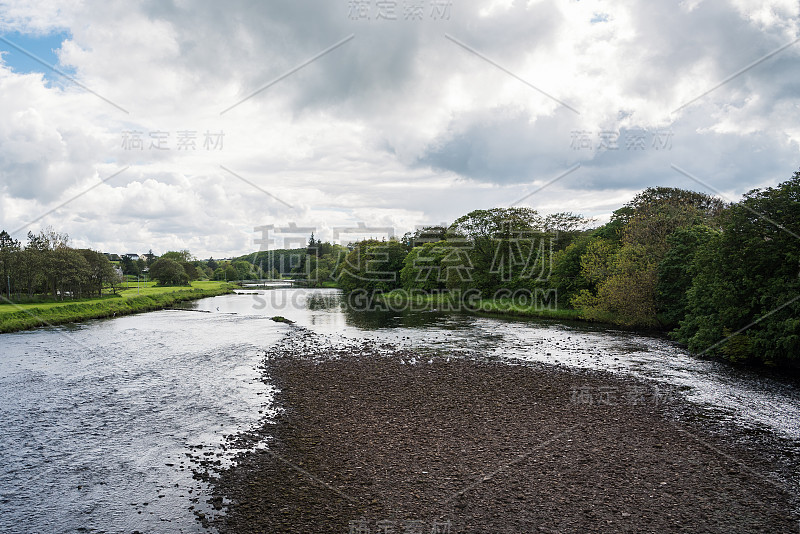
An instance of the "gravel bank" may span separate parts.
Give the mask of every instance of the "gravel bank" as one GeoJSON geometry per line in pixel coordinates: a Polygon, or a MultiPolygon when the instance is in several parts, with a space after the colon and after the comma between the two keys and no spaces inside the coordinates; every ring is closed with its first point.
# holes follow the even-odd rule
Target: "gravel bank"
{"type": "Polygon", "coordinates": [[[679,401],[645,383],[598,373],[587,374],[548,366],[516,366],[455,355],[424,355],[384,345],[331,346],[324,338],[295,327],[287,340],[268,355],[264,368],[265,380],[278,387],[277,404],[283,411],[262,426],[232,440],[231,446],[248,447],[260,442],[263,446],[238,455],[235,466],[210,476],[217,506],[226,503],[224,516],[200,518],[224,532],[398,532],[482,533],[489,532],[800,532],[788,491],[771,473],[774,467],[757,455],[676,416],[684,408],[679,401]]]}

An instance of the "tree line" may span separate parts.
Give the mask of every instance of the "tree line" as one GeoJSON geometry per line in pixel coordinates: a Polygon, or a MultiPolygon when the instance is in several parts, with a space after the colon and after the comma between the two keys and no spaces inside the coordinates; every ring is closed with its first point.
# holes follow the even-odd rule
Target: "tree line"
{"type": "Polygon", "coordinates": [[[126,255],[113,262],[108,259],[109,255],[90,249],[77,249],[70,246],[70,237],[49,227],[35,233],[29,232],[24,244],[3,230],[0,234],[0,293],[6,301],[15,302],[46,299],[61,300],[101,297],[104,289],[110,289],[115,295],[126,280],[141,278],[152,280],[163,286],[186,286],[196,280],[240,280],[254,277],[253,265],[245,262],[198,260],[187,250],[169,251],[159,257],[150,252],[135,260],[126,255]]]}
{"type": "Polygon", "coordinates": [[[61,300],[68,298],[82,298],[101,295],[104,287],[109,286],[115,292],[123,280],[104,254],[90,249],[74,249],[69,246],[68,234],[60,233],[49,227],[37,233],[28,232],[27,241],[24,245],[4,230],[0,234],[0,269],[2,293],[6,300],[32,299],[36,296],[49,296],[54,299],[61,300]]]}
{"type": "Polygon", "coordinates": [[[242,263],[246,264],[252,271],[253,277],[277,279],[284,278],[290,278],[302,280],[308,287],[320,287],[328,285],[335,285],[338,277],[338,267],[351,248],[315,239],[313,232],[306,247],[291,249],[277,249],[260,251],[231,260],[234,265],[241,265],[240,269],[245,269],[242,263]]]}
{"type": "MultiPolygon", "coordinates": [[[[151,251],[144,260],[119,262],[124,274],[133,275],[145,272],[161,285],[185,285],[196,279],[232,280],[291,277],[304,279],[312,287],[335,285],[348,292],[359,290],[383,293],[400,288],[431,293],[478,293],[484,298],[501,298],[519,289],[549,295],[546,306],[577,310],[582,318],[630,327],[664,330],[695,352],[716,355],[732,361],[755,361],[773,365],[800,364],[800,171],[775,187],[751,190],[738,202],[726,203],[703,193],[665,187],[649,187],[613,213],[608,223],[592,229],[593,221],[569,212],[544,216],[529,208],[498,208],[472,211],[447,226],[426,227],[390,240],[367,239],[344,246],[310,238],[307,248],[262,251],[231,260],[196,260],[188,250],[170,251],[157,258],[151,251]]],[[[24,246],[4,231],[0,233],[0,293],[10,300],[44,295],[56,299],[100,296],[105,286],[115,291],[123,280],[103,253],[68,247],[69,237],[50,228],[29,235],[24,246]]]]}
{"type": "Polygon", "coordinates": [[[428,227],[406,235],[400,240],[364,240],[328,255],[322,272],[346,291],[362,290],[385,292],[400,288],[428,292],[477,290],[488,299],[520,289],[550,293],[557,308],[578,310],[583,318],[630,327],[663,330],[695,352],[737,361],[759,362],[771,365],[800,366],[800,171],[775,187],[751,190],[739,202],[727,203],[706,194],[676,188],[654,187],[646,189],[613,213],[609,223],[590,229],[591,221],[569,212],[544,216],[529,208],[499,208],[469,212],[446,227],[428,227]]]}

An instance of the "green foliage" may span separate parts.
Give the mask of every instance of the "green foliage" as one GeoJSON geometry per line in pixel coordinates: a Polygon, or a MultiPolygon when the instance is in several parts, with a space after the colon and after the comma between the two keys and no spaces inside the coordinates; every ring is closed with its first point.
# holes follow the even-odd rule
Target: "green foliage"
{"type": "Polygon", "coordinates": [[[334,277],[339,261],[339,257],[344,258],[346,249],[337,245],[327,247],[328,243],[321,243],[317,241],[317,250],[326,250],[326,254],[321,254],[310,259],[311,262],[309,266],[310,270],[307,280],[310,287],[328,287],[336,285],[334,277]]]}
{"type": "Polygon", "coordinates": [[[706,241],[697,249],[692,265],[693,281],[687,293],[687,314],[674,336],[687,344],[692,351],[714,354],[733,361],[756,361],[772,365],[800,366],[800,302],[797,298],[800,294],[800,171],[789,180],[776,187],[750,191],[741,202],[731,205],[721,216],[722,231],[706,241]]]}
{"type": "Polygon", "coordinates": [[[52,300],[78,299],[94,295],[100,295],[104,286],[111,285],[114,291],[122,281],[105,254],[86,249],[78,250],[69,247],[69,237],[48,227],[36,234],[28,232],[28,244],[24,248],[5,231],[0,233],[0,293],[8,300],[33,299],[35,295],[43,296],[48,295],[52,300]]]}
{"type": "Polygon", "coordinates": [[[420,289],[428,291],[457,288],[470,285],[471,280],[470,269],[471,261],[464,247],[441,241],[434,243],[428,243],[412,248],[406,256],[400,274],[402,286],[407,289],[420,289]]]}
{"type": "Polygon", "coordinates": [[[586,317],[637,327],[664,327],[662,320],[674,325],[681,319],[686,307],[685,296],[691,275],[685,269],[681,271],[679,254],[690,252],[697,244],[681,233],[681,238],[672,238],[673,234],[688,228],[718,224],[719,215],[724,206],[722,202],[705,194],[673,188],[657,187],[646,189],[625,206],[615,212],[608,224],[594,232],[581,257],[581,275],[590,287],[581,288],[571,301],[572,305],[581,310],[586,317]],[[663,265],[662,262],[675,244],[681,246],[663,265]],[[658,286],[661,291],[658,303],[658,286]],[[660,277],[665,277],[659,286],[660,277]]]}
{"type": "MultiPolygon", "coordinates": [[[[600,282],[597,288],[598,304],[595,311],[599,311],[601,315],[609,315],[615,318],[614,322],[627,326],[655,327],[659,325],[655,311],[655,289],[657,278],[657,265],[652,254],[645,245],[624,245],[614,257],[610,276],[600,282]]],[[[587,310],[587,316],[591,317],[590,310],[587,310]]]]}
{"type": "Polygon", "coordinates": [[[228,262],[221,262],[213,274],[214,280],[221,281],[232,281],[237,280],[239,275],[236,269],[228,262]]]}
{"type": "Polygon", "coordinates": [[[337,268],[338,281],[341,288],[347,292],[359,289],[387,292],[400,286],[400,272],[403,267],[403,262],[407,254],[406,246],[397,241],[391,241],[364,240],[355,244],[352,251],[348,253],[341,265],[337,268]]]}
{"type": "Polygon", "coordinates": [[[128,256],[123,256],[120,261],[120,265],[124,275],[132,275],[136,276],[140,275],[144,266],[144,261],[140,259],[135,261],[128,256]]]}
{"type": "Polygon", "coordinates": [[[121,279],[113,267],[111,263],[104,254],[87,249],[77,251],[82,255],[86,262],[86,270],[84,274],[87,284],[88,292],[96,291],[97,295],[101,297],[103,286],[107,284],[111,285],[114,292],[121,283],[121,279]]]}
{"type": "Polygon", "coordinates": [[[252,264],[246,261],[240,261],[242,260],[233,262],[232,266],[235,271],[235,276],[234,280],[245,280],[254,278],[253,268],[252,264]]]}
{"type": "Polygon", "coordinates": [[[571,213],[557,213],[543,217],[530,208],[497,208],[488,210],[477,210],[457,219],[451,226],[447,238],[448,243],[459,247],[460,265],[468,270],[471,278],[468,283],[461,285],[480,289],[487,296],[503,290],[532,289],[550,287],[549,279],[553,265],[553,254],[567,247],[571,241],[589,221],[571,213]]]}
{"type": "Polygon", "coordinates": [[[516,236],[520,231],[529,231],[535,229],[541,229],[544,225],[544,220],[534,209],[515,207],[513,208],[495,208],[487,210],[476,210],[455,220],[449,229],[450,233],[468,238],[477,244],[489,239],[509,239],[516,236]]]}
{"type": "Polygon", "coordinates": [[[20,245],[19,241],[14,239],[4,229],[0,234],[0,275],[3,277],[0,281],[0,294],[5,293],[7,298],[11,299],[11,294],[10,279],[12,272],[14,272],[18,262],[20,245]]]}
{"type": "Polygon", "coordinates": [[[194,260],[194,258],[191,253],[187,250],[183,250],[179,251],[169,251],[163,254],[160,258],[166,259],[170,259],[179,263],[185,263],[194,260]]]}
{"type": "Polygon", "coordinates": [[[619,247],[614,242],[601,238],[597,238],[589,241],[584,248],[584,253],[580,256],[581,275],[590,285],[595,286],[609,277],[613,271],[615,258],[617,252],[619,247]]]}
{"type": "Polygon", "coordinates": [[[187,275],[189,281],[193,281],[199,279],[201,275],[196,266],[191,262],[185,261],[180,263],[184,270],[187,275]]]}
{"type": "Polygon", "coordinates": [[[444,241],[447,237],[448,232],[448,228],[443,226],[428,226],[418,229],[413,232],[406,233],[400,241],[410,250],[417,246],[423,245],[427,243],[435,243],[440,241],[444,241]]]}
{"type": "Polygon", "coordinates": [[[149,272],[151,278],[158,281],[159,285],[166,286],[179,286],[188,285],[189,281],[189,277],[180,263],[172,259],[161,256],[150,268],[149,272]]]}
{"type": "Polygon", "coordinates": [[[601,238],[617,244],[621,243],[623,230],[633,216],[635,211],[633,207],[627,205],[614,211],[609,222],[596,230],[592,234],[597,238],[601,238]]]}
{"type": "Polygon", "coordinates": [[[557,305],[562,308],[568,307],[570,301],[582,291],[589,290],[593,286],[584,274],[581,261],[591,242],[591,235],[582,235],[563,249],[555,252],[553,259],[553,269],[550,281],[557,294],[557,305]]]}
{"type": "Polygon", "coordinates": [[[695,275],[693,267],[697,250],[708,242],[716,232],[707,226],[701,225],[696,225],[688,227],[676,229],[667,239],[669,247],[658,267],[658,279],[656,289],[656,311],[664,324],[671,327],[676,327],[685,316],[688,304],[688,293],[695,275]]]}

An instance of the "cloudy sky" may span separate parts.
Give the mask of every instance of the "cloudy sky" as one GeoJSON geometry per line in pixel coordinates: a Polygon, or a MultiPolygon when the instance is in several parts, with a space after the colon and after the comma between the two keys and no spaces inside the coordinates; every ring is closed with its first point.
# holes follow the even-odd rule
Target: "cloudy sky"
{"type": "Polygon", "coordinates": [[[74,245],[121,253],[188,249],[200,257],[227,257],[306,238],[310,228],[323,238],[347,241],[359,232],[383,236],[391,227],[398,235],[419,225],[447,222],[474,209],[515,205],[530,206],[544,213],[571,211],[602,220],[644,187],[662,185],[705,191],[733,201],[752,188],[779,184],[800,167],[800,3],[790,0],[599,1],[333,0],[83,2],[78,0],[52,2],[17,0],[0,3],[0,210],[2,227],[24,242],[27,231],[50,225],[70,235],[74,245]],[[265,244],[254,227],[275,225],[265,244]]]}

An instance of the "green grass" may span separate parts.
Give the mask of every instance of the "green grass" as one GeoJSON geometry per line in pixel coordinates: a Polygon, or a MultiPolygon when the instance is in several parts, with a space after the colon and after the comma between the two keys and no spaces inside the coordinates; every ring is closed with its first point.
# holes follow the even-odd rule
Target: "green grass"
{"type": "MultiPolygon", "coordinates": [[[[137,290],[136,286],[117,292],[124,297],[128,297],[142,295],[154,295],[174,292],[177,290],[185,290],[189,288],[187,287],[161,286],[153,285],[148,281],[148,287],[140,288],[137,290]]],[[[227,284],[221,281],[196,281],[191,283],[191,287],[194,289],[217,289],[227,284]]]]}
{"type": "Polygon", "coordinates": [[[409,310],[421,310],[460,311],[470,313],[516,317],[545,318],[563,320],[586,320],[579,310],[567,309],[556,309],[548,308],[540,304],[533,304],[524,306],[516,304],[510,299],[468,299],[463,302],[459,300],[457,293],[449,294],[447,292],[430,294],[415,292],[410,293],[402,290],[396,290],[379,296],[378,298],[394,306],[407,305],[409,310]]]}
{"type": "Polygon", "coordinates": [[[23,310],[41,309],[46,310],[72,304],[93,304],[107,301],[110,299],[120,299],[119,295],[116,296],[108,294],[100,298],[82,299],[69,299],[62,301],[55,301],[51,299],[45,300],[11,304],[4,300],[0,307],[0,317],[4,314],[13,313],[23,310]]]}
{"type": "Polygon", "coordinates": [[[179,302],[230,293],[236,286],[222,282],[193,282],[191,287],[155,287],[141,288],[137,296],[137,288],[123,290],[119,294],[105,296],[101,298],[18,304],[0,303],[0,332],[9,332],[34,328],[40,326],[60,324],[96,318],[109,317],[167,308],[179,302]]]}
{"type": "Polygon", "coordinates": [[[502,315],[516,317],[548,318],[562,320],[583,320],[585,319],[579,310],[569,309],[553,309],[535,305],[527,306],[519,306],[508,300],[501,299],[497,300],[484,299],[477,302],[477,306],[472,312],[493,315],[502,315]]]}

